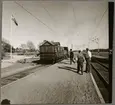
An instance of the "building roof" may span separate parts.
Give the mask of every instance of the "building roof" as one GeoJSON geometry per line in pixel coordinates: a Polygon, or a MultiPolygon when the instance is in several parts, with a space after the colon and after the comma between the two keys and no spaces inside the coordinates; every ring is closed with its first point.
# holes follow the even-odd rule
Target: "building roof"
{"type": "Polygon", "coordinates": [[[57,45],[58,46],[59,45],[60,47],[60,42],[57,42],[44,40],[40,45],[41,46],[49,44],[52,45],[57,45]]]}
{"type": "Polygon", "coordinates": [[[50,42],[54,45],[60,45],[60,42],[50,42]]]}

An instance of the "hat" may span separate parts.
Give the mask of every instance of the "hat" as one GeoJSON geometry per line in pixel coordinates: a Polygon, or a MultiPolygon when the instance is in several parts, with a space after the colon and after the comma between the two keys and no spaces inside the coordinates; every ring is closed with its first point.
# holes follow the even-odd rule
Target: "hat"
{"type": "Polygon", "coordinates": [[[87,51],[90,49],[86,48],[87,51]]]}

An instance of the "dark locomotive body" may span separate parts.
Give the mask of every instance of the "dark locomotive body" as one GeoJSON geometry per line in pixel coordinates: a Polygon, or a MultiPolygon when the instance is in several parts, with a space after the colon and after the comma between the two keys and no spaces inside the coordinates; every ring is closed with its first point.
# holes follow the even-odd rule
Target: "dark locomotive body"
{"type": "Polygon", "coordinates": [[[58,42],[53,42],[45,41],[41,44],[43,45],[40,45],[40,61],[43,63],[55,63],[59,61],[68,57],[68,49],[69,48],[60,46],[60,43],[58,42]]]}

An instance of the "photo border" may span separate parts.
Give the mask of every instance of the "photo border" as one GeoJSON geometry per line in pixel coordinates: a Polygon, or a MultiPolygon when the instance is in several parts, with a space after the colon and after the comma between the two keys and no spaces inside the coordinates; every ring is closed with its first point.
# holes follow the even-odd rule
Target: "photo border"
{"type": "MultiPolygon", "coordinates": [[[[111,105],[115,105],[115,97],[114,99],[115,95],[115,70],[114,72],[115,66],[115,49],[114,51],[115,47],[115,38],[114,34],[115,30],[115,21],[112,21],[111,20],[111,17],[109,17],[109,22],[110,20],[111,22],[110,21],[109,28],[110,28],[109,35],[112,34],[114,35],[112,36],[108,36],[110,37],[109,40],[109,43],[114,43],[110,46],[109,47],[111,50],[113,46],[112,54],[113,52],[113,55],[109,55],[109,56],[111,59],[111,61],[109,62],[111,66],[110,68],[112,68],[111,75],[109,76],[113,76],[112,77],[111,81],[112,80],[111,84],[112,88],[111,93],[112,91],[112,95],[109,96],[112,97],[112,101],[111,105]],[[112,22],[114,22],[114,27],[113,25],[114,29],[112,29],[112,28],[112,22]],[[110,40],[112,40],[113,38],[113,42],[111,41],[110,40]]],[[[2,1],[17,1],[15,0],[0,0],[0,41],[2,38],[2,1]]],[[[93,1],[91,0],[41,0],[44,1],[93,1]]],[[[19,0],[22,1],[42,1],[40,0],[19,0]]],[[[114,0],[110,0],[107,2],[115,2],[114,0]]],[[[114,9],[114,20],[115,18],[115,7],[114,9]]],[[[93,0],[96,1],[106,1],[104,0],[93,0]]],[[[1,43],[0,45],[0,54],[1,52],[1,43]]],[[[76,105],[83,105],[81,104],[73,104],[76,105]]],[[[1,73],[1,68],[0,69],[0,75],[1,73]]],[[[69,105],[74,105],[72,104],[66,104],[69,105]]],[[[0,88],[0,93],[1,93],[1,89],[0,88]]],[[[39,104],[42,105],[46,105],[44,104],[39,104]]],[[[94,104],[90,104],[91,105],[96,105],[94,104]]],[[[58,104],[54,104],[52,105],[56,105],[58,104]]],[[[64,104],[60,104],[58,105],[62,105],[64,104]]],[[[85,104],[85,105],[89,105],[89,104],[85,104]]],[[[111,104],[107,104],[105,105],[109,105],[111,104]]],[[[0,56],[1,58],[1,53],[0,56]]],[[[1,62],[0,65],[1,66],[1,62]]],[[[1,77],[0,79],[1,81],[1,77]]],[[[1,98],[1,94],[0,95],[1,98]]],[[[100,103],[99,105],[101,105],[100,103]]]]}

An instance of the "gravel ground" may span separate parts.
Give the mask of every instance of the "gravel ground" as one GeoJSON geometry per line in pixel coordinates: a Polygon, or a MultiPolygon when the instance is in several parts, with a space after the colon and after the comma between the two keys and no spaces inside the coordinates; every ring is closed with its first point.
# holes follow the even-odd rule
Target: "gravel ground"
{"type": "Polygon", "coordinates": [[[87,104],[91,103],[95,104],[96,103],[100,103],[100,101],[95,89],[95,88],[92,82],[90,75],[85,73],[82,75],[76,73],[76,64],[69,65],[69,62],[63,61],[66,63],[59,63],[52,66],[46,69],[41,70],[29,75],[28,76],[17,81],[2,87],[1,90],[1,97],[2,99],[7,98],[11,100],[11,104],[43,104],[48,103],[57,104],[66,104],[87,103],[87,104]]]}

